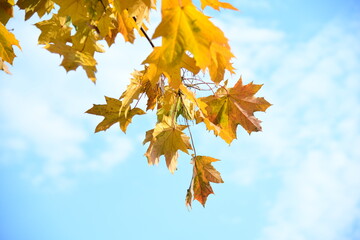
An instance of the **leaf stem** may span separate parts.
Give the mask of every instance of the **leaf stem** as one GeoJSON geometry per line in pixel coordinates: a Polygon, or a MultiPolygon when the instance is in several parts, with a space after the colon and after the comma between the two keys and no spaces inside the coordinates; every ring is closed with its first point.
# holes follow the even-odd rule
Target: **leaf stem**
{"type": "MultiPolygon", "coordinates": [[[[141,32],[142,32],[152,47],[153,48],[155,48],[155,46],[147,34],[145,30],[141,27],[140,28],[141,32]]],[[[135,24],[137,20],[135,16],[133,16],[133,20],[135,21],[135,24]]]]}
{"type": "Polygon", "coordinates": [[[133,108],[134,110],[136,108],[141,99],[145,92],[142,92],[135,105],[133,108]]]}

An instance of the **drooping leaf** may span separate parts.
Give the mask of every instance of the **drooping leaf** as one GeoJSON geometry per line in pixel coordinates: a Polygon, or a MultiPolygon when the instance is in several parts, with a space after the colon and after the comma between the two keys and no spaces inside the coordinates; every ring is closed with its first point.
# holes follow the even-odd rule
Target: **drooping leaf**
{"type": "Polygon", "coordinates": [[[208,17],[196,9],[191,1],[180,1],[164,0],[162,3],[162,21],[156,29],[153,38],[162,37],[162,46],[161,57],[153,58],[152,62],[159,62],[159,59],[166,63],[170,63],[173,65],[179,65],[183,59],[183,55],[188,51],[193,55],[197,66],[204,70],[207,68],[216,69],[219,73],[215,74],[211,70],[211,77],[214,82],[218,83],[224,79],[221,78],[226,70],[233,72],[233,68],[230,61],[233,56],[230,50],[229,44],[222,31],[211,22],[208,17]]]}
{"type": "Polygon", "coordinates": [[[8,63],[12,64],[15,57],[16,56],[14,52],[13,46],[15,46],[19,47],[20,50],[21,48],[18,41],[12,33],[8,31],[2,23],[0,23],[0,58],[4,61],[8,62],[8,63]]]}
{"type": "Polygon", "coordinates": [[[125,134],[127,127],[131,122],[132,118],[136,115],[141,115],[146,113],[142,109],[138,108],[130,109],[127,115],[124,114],[124,110],[121,110],[122,102],[116,99],[108,97],[105,97],[106,101],[106,104],[100,105],[95,105],[90,109],[86,113],[97,115],[104,116],[104,120],[97,125],[95,132],[104,131],[106,130],[114,124],[119,122],[120,128],[125,134]]]}
{"type": "Polygon", "coordinates": [[[182,125],[177,125],[171,117],[165,116],[161,119],[163,120],[157,124],[154,129],[147,131],[146,136],[144,143],[150,142],[150,144],[145,155],[147,157],[149,165],[157,164],[159,163],[159,159],[161,155],[165,155],[166,164],[171,173],[175,171],[177,166],[178,150],[188,153],[188,150],[192,149],[189,141],[189,137],[182,132],[188,126],[182,125]]]}
{"type": "Polygon", "coordinates": [[[198,200],[205,208],[205,204],[209,195],[214,193],[212,188],[209,182],[218,183],[223,183],[222,179],[219,172],[210,164],[219,160],[211,157],[205,156],[195,156],[192,160],[192,164],[194,165],[193,170],[193,176],[191,182],[190,187],[187,191],[186,200],[186,205],[191,206],[192,200],[198,200]]]}
{"type": "Polygon", "coordinates": [[[130,42],[133,43],[135,39],[134,28],[136,27],[136,23],[134,21],[129,15],[127,11],[128,10],[122,10],[124,11],[118,13],[117,16],[117,28],[118,32],[122,34],[126,42],[130,42]]]}
{"type": "Polygon", "coordinates": [[[262,86],[251,83],[244,85],[242,83],[242,78],[240,78],[233,88],[219,88],[215,95],[201,98],[201,100],[207,104],[207,112],[203,117],[204,122],[209,130],[214,130],[214,133],[224,139],[229,145],[236,137],[236,130],[238,125],[241,125],[249,134],[254,131],[261,131],[260,120],[253,116],[255,111],[264,111],[272,105],[263,98],[256,97],[254,96],[262,86]]]}
{"type": "Polygon", "coordinates": [[[76,70],[80,65],[84,69],[89,79],[95,82],[96,80],[95,74],[97,70],[96,67],[97,62],[96,61],[93,56],[87,53],[83,53],[74,49],[71,46],[63,44],[47,44],[44,48],[53,53],[56,53],[62,56],[63,56],[63,60],[61,64],[61,66],[63,66],[67,72],[72,70],[76,70]]]}
{"type": "Polygon", "coordinates": [[[132,74],[133,77],[130,79],[130,83],[127,87],[126,89],[123,93],[120,98],[122,101],[122,107],[128,107],[134,100],[139,99],[139,95],[144,92],[145,92],[147,84],[146,83],[143,78],[144,72],[145,71],[137,71],[135,70],[132,74]]]}

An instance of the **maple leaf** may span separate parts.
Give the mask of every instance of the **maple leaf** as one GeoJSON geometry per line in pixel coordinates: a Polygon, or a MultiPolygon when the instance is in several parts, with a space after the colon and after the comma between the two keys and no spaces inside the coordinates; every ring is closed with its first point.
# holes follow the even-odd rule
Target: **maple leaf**
{"type": "Polygon", "coordinates": [[[188,154],[188,149],[192,149],[189,141],[189,137],[182,132],[188,126],[182,125],[177,125],[171,117],[165,116],[161,119],[163,120],[157,124],[156,124],[155,128],[146,132],[146,137],[143,144],[150,142],[150,144],[145,155],[147,158],[150,165],[158,164],[160,156],[163,155],[165,156],[166,164],[170,172],[172,173],[176,170],[178,154],[178,149],[188,154]]]}
{"type": "Polygon", "coordinates": [[[63,43],[70,42],[71,40],[71,32],[72,28],[68,26],[67,22],[66,17],[60,17],[56,14],[53,14],[52,18],[48,20],[42,21],[35,24],[35,26],[41,30],[41,33],[39,37],[38,42],[39,44],[54,43],[63,43]]]}
{"type": "Polygon", "coordinates": [[[0,58],[4,61],[8,62],[8,63],[12,64],[15,57],[16,56],[14,52],[13,45],[19,47],[20,50],[21,48],[18,41],[13,34],[8,31],[2,23],[0,23],[0,58]]]}
{"type": "Polygon", "coordinates": [[[164,92],[158,100],[158,109],[157,113],[158,121],[162,120],[164,116],[170,117],[174,119],[178,117],[179,112],[178,111],[180,107],[181,103],[178,92],[174,89],[168,86],[164,87],[164,92]]]}
{"type": "Polygon", "coordinates": [[[249,134],[254,131],[261,131],[260,120],[254,117],[254,112],[259,111],[265,112],[267,108],[271,106],[264,98],[254,97],[255,93],[263,86],[250,83],[244,86],[242,83],[242,78],[240,78],[233,88],[224,88],[226,87],[219,88],[215,95],[201,98],[201,100],[207,104],[207,112],[204,116],[203,119],[208,129],[213,130],[215,134],[221,136],[229,145],[236,136],[236,130],[238,125],[241,125],[249,134]]]}
{"type": "Polygon", "coordinates": [[[164,74],[169,81],[169,85],[174,88],[177,89],[181,83],[181,77],[180,72],[181,66],[181,62],[176,63],[174,62],[168,62],[164,57],[167,48],[161,47],[155,47],[148,57],[144,60],[142,64],[148,63],[149,65],[146,72],[145,77],[154,85],[158,83],[161,75],[164,74]]]}
{"type": "Polygon", "coordinates": [[[193,170],[193,175],[189,189],[187,190],[186,201],[186,205],[191,207],[192,200],[198,200],[205,208],[205,204],[209,195],[214,193],[212,188],[209,182],[218,183],[223,183],[222,179],[219,172],[210,164],[219,160],[211,157],[205,156],[195,156],[192,160],[192,164],[194,165],[193,170]]]}
{"type": "Polygon", "coordinates": [[[229,3],[225,2],[221,2],[218,0],[201,0],[201,8],[203,9],[207,6],[209,6],[215,9],[216,10],[220,10],[220,8],[225,8],[235,10],[239,10],[233,6],[229,3]]]}
{"type": "Polygon", "coordinates": [[[120,128],[125,134],[127,127],[131,122],[132,118],[136,115],[141,115],[146,113],[143,110],[138,108],[130,109],[127,115],[124,114],[124,110],[121,110],[122,102],[119,100],[109,97],[105,97],[107,104],[99,105],[94,104],[94,106],[85,113],[97,115],[104,116],[104,120],[96,126],[95,132],[104,131],[106,130],[114,124],[119,122],[120,128]]]}
{"type": "Polygon", "coordinates": [[[62,56],[63,56],[63,60],[61,64],[61,66],[63,66],[67,72],[72,70],[76,70],[80,65],[84,69],[87,74],[88,78],[94,82],[96,81],[95,72],[97,71],[96,66],[96,60],[91,55],[87,53],[83,53],[74,49],[70,46],[63,44],[47,44],[44,48],[53,53],[56,53],[62,56]]]}
{"type": "Polygon", "coordinates": [[[130,18],[135,17],[137,25],[140,27],[141,26],[144,19],[150,20],[149,19],[149,12],[151,8],[155,8],[156,1],[152,0],[128,0],[124,1],[118,0],[113,0],[115,9],[120,13],[124,11],[125,10],[127,11],[130,18]]]}
{"type": "Polygon", "coordinates": [[[53,0],[56,4],[60,6],[60,10],[59,8],[58,13],[60,16],[67,16],[71,17],[72,22],[75,24],[84,20],[87,20],[89,17],[88,7],[87,3],[91,1],[79,0],[53,0]]]}
{"type": "Polygon", "coordinates": [[[25,20],[27,20],[32,17],[34,13],[37,13],[40,18],[44,16],[46,13],[50,13],[53,8],[54,8],[54,4],[53,1],[49,0],[18,0],[16,4],[19,8],[25,10],[25,20]]]}
{"type": "Polygon", "coordinates": [[[197,66],[204,70],[207,68],[216,69],[219,74],[215,74],[212,69],[211,79],[216,83],[220,82],[226,69],[233,74],[233,68],[230,60],[233,56],[230,50],[229,44],[222,31],[218,28],[202,13],[192,4],[192,1],[168,1],[162,1],[162,21],[156,29],[152,38],[162,37],[162,47],[164,48],[158,58],[163,58],[158,60],[153,58],[152,62],[166,62],[173,65],[179,65],[181,62],[186,51],[192,52],[197,66]]]}
{"type": "Polygon", "coordinates": [[[144,84],[143,77],[144,71],[136,71],[136,70],[130,75],[134,76],[130,79],[130,84],[128,85],[126,89],[121,96],[120,99],[122,99],[122,107],[126,107],[130,105],[134,100],[139,99],[139,95],[145,91],[146,87],[146,81],[144,84]]]}
{"type": "Polygon", "coordinates": [[[181,69],[184,68],[188,70],[194,74],[194,75],[198,73],[200,69],[196,64],[195,60],[191,57],[184,53],[181,58],[181,62],[168,62],[164,57],[167,50],[165,47],[155,47],[148,57],[144,60],[142,64],[148,63],[149,65],[146,72],[144,77],[148,79],[153,85],[158,83],[161,75],[164,74],[169,81],[169,84],[172,88],[177,89],[179,88],[182,81],[181,74],[181,69]]]}
{"type": "Polygon", "coordinates": [[[97,42],[100,38],[99,34],[95,30],[94,26],[89,24],[88,21],[79,21],[77,25],[77,30],[75,35],[71,37],[73,45],[72,47],[77,50],[84,53],[87,53],[92,56],[94,55],[94,52],[105,52],[102,45],[97,42]]]}
{"type": "MultiPolygon", "coordinates": [[[[117,31],[113,32],[116,28],[117,21],[115,15],[111,9],[109,8],[107,8],[103,15],[97,20],[96,25],[99,31],[99,34],[104,38],[111,38],[113,37],[113,33],[117,33],[117,31]]],[[[111,46],[111,43],[108,42],[108,45],[111,46]]]]}
{"type": "Polygon", "coordinates": [[[9,19],[13,17],[13,10],[14,0],[3,0],[1,1],[0,2],[0,22],[5,25],[6,25],[9,19]]]}
{"type": "Polygon", "coordinates": [[[123,10],[123,11],[117,14],[117,29],[123,36],[125,41],[133,43],[135,39],[134,30],[134,29],[136,26],[136,24],[133,19],[129,17],[128,12],[125,10],[123,10]]]}

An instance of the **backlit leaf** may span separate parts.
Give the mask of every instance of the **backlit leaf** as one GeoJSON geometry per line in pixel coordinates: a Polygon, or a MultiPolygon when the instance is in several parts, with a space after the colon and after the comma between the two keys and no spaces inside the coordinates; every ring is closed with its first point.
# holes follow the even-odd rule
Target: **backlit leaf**
{"type": "Polygon", "coordinates": [[[206,202],[209,195],[214,193],[212,188],[209,182],[218,183],[223,183],[222,179],[219,172],[211,165],[214,161],[215,162],[220,160],[210,157],[206,156],[195,156],[192,160],[192,164],[194,165],[193,170],[193,176],[191,182],[190,187],[187,191],[186,201],[186,205],[191,206],[192,200],[198,200],[204,207],[206,202]]]}
{"type": "Polygon", "coordinates": [[[60,17],[56,14],[53,14],[52,18],[48,20],[42,21],[35,24],[35,26],[41,30],[41,33],[39,37],[38,42],[39,44],[54,43],[59,43],[57,42],[63,43],[70,42],[71,40],[71,36],[70,38],[72,28],[68,26],[66,19],[66,17],[60,17]]]}
{"type": "Polygon", "coordinates": [[[176,125],[171,117],[164,116],[161,122],[156,125],[154,129],[147,131],[146,136],[144,143],[150,142],[150,144],[145,155],[147,157],[149,165],[157,164],[159,163],[159,159],[161,155],[165,155],[166,164],[171,173],[175,171],[177,166],[178,150],[188,153],[188,150],[192,149],[189,141],[189,137],[182,132],[187,126],[181,125],[176,125]]]}
{"type": "Polygon", "coordinates": [[[2,23],[0,23],[0,58],[2,58],[2,60],[12,64],[13,62],[14,57],[16,56],[14,52],[13,46],[16,46],[20,48],[21,50],[21,48],[18,41],[12,33],[8,31],[2,23]]]}
{"type": "Polygon", "coordinates": [[[203,9],[207,6],[209,6],[217,10],[220,10],[220,8],[225,8],[235,10],[239,10],[237,9],[229,3],[225,2],[221,2],[218,0],[201,0],[201,8],[203,9]]]}
{"type": "Polygon", "coordinates": [[[84,69],[87,74],[88,78],[95,82],[96,80],[95,74],[97,70],[96,67],[97,62],[96,61],[90,54],[81,52],[76,50],[73,48],[67,45],[61,44],[47,44],[44,48],[53,53],[56,53],[62,56],[63,56],[63,60],[61,64],[61,66],[63,66],[67,72],[73,70],[75,70],[80,66],[84,69]]]}
{"type": "Polygon", "coordinates": [[[86,20],[89,18],[89,13],[87,7],[87,1],[83,0],[54,0],[54,2],[60,6],[58,13],[61,16],[69,16],[74,24],[76,24],[81,21],[86,20]]]}
{"type": "Polygon", "coordinates": [[[116,99],[108,97],[105,97],[106,101],[106,104],[100,105],[95,105],[90,109],[86,113],[97,115],[104,116],[104,120],[97,125],[95,132],[104,131],[106,130],[114,124],[118,122],[122,131],[125,133],[128,125],[131,123],[132,119],[135,115],[141,115],[146,113],[138,108],[131,109],[125,117],[124,110],[121,109],[122,102],[116,99]]]}
{"type": "Polygon", "coordinates": [[[25,10],[25,20],[27,20],[32,17],[34,13],[37,13],[40,18],[46,14],[50,13],[50,11],[54,8],[54,4],[53,1],[49,0],[18,0],[16,4],[19,8],[25,10]]]}
{"type": "Polygon", "coordinates": [[[223,76],[225,69],[233,73],[233,68],[230,61],[233,56],[230,50],[229,44],[222,31],[218,28],[202,13],[195,7],[191,1],[182,1],[164,0],[162,3],[162,21],[156,29],[153,38],[162,37],[162,48],[161,55],[163,59],[162,61],[176,65],[180,64],[186,51],[189,51],[194,57],[197,66],[204,70],[207,68],[217,70],[217,74],[212,70],[211,79],[218,84],[222,79],[218,76],[223,76]]]}
{"type": "Polygon", "coordinates": [[[265,111],[271,104],[267,102],[264,98],[254,97],[256,93],[261,87],[263,85],[258,85],[251,83],[244,85],[242,83],[242,79],[240,78],[233,88],[220,88],[214,95],[202,98],[200,99],[207,104],[207,114],[205,114],[204,121],[209,130],[214,130],[215,134],[221,136],[229,145],[236,136],[236,130],[238,125],[241,125],[249,134],[254,131],[261,131],[260,120],[254,117],[254,112],[259,111],[265,111]]]}

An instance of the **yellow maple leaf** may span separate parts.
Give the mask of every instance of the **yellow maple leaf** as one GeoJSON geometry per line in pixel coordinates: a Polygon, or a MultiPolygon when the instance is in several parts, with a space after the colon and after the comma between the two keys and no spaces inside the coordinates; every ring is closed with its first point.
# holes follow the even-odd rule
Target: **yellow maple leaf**
{"type": "Polygon", "coordinates": [[[188,70],[194,74],[194,75],[198,73],[200,69],[196,64],[195,60],[191,57],[184,53],[181,58],[181,61],[176,63],[172,62],[168,62],[164,56],[167,50],[165,47],[155,47],[148,57],[144,60],[142,64],[149,64],[146,72],[144,77],[148,79],[154,85],[158,83],[161,75],[163,74],[168,80],[171,87],[178,90],[182,82],[181,73],[181,69],[184,68],[188,70]]]}
{"type": "Polygon", "coordinates": [[[146,88],[146,81],[143,80],[143,77],[144,71],[136,71],[136,70],[130,75],[134,76],[130,79],[130,84],[128,85],[126,89],[123,93],[120,98],[122,101],[122,108],[130,106],[130,105],[134,100],[139,99],[139,95],[144,92],[145,92],[146,88]]]}
{"type": "MultiPolygon", "coordinates": [[[[168,63],[161,65],[169,66],[178,66],[182,61],[184,54],[188,51],[193,55],[197,66],[204,70],[208,67],[212,73],[211,78],[216,83],[220,82],[219,76],[223,76],[225,69],[233,73],[233,68],[230,61],[233,56],[230,50],[229,44],[222,31],[218,28],[202,13],[193,5],[192,1],[180,1],[164,0],[162,3],[162,21],[156,29],[152,38],[162,37],[162,41],[161,62],[168,63]],[[218,73],[214,73],[215,68],[218,73]]],[[[152,62],[160,62],[153,57],[152,62]]]]}
{"type": "Polygon", "coordinates": [[[71,17],[72,22],[76,25],[77,23],[87,19],[89,18],[89,14],[87,6],[87,1],[83,0],[52,0],[61,7],[60,8],[57,13],[61,16],[67,16],[71,17]]]}
{"type": "Polygon", "coordinates": [[[66,17],[60,17],[56,14],[53,14],[52,18],[51,19],[42,21],[35,24],[35,26],[41,30],[41,33],[39,37],[38,42],[39,44],[54,43],[60,42],[61,43],[66,43],[71,41],[71,32],[72,28],[67,25],[69,24],[66,24],[66,17]]]}
{"type": "Polygon", "coordinates": [[[50,13],[53,8],[54,8],[54,4],[53,1],[49,0],[18,0],[16,4],[19,8],[25,10],[25,20],[27,20],[32,17],[34,13],[37,13],[40,18],[44,16],[46,13],[50,13]]]}
{"type": "Polygon", "coordinates": [[[77,50],[84,53],[87,53],[92,56],[94,55],[94,52],[105,52],[102,45],[97,42],[97,41],[101,39],[99,35],[92,24],[91,26],[88,21],[84,20],[86,21],[79,21],[77,25],[77,29],[76,34],[71,37],[72,42],[73,46],[72,47],[77,50]]]}
{"type": "Polygon", "coordinates": [[[116,10],[120,13],[121,13],[125,10],[128,12],[128,16],[131,18],[135,17],[136,22],[139,28],[140,27],[141,27],[144,19],[149,20],[149,12],[151,8],[155,8],[156,1],[152,0],[125,0],[127,1],[119,0],[113,0],[114,6],[116,10]]]}
{"type": "MultiPolygon", "coordinates": [[[[97,20],[96,25],[99,31],[99,33],[102,37],[106,38],[108,37],[112,37],[113,33],[113,30],[116,29],[116,19],[115,15],[111,9],[112,8],[107,8],[103,15],[97,20]]],[[[112,44],[108,44],[109,46],[112,44]]]]}
{"type": "Polygon", "coordinates": [[[123,10],[123,11],[118,13],[117,16],[117,28],[118,32],[122,34],[126,42],[130,42],[133,43],[135,39],[134,30],[134,29],[136,26],[136,24],[132,18],[130,18],[128,13],[127,10],[123,10]]]}
{"type": "Polygon", "coordinates": [[[4,25],[0,22],[0,57],[2,60],[7,62],[11,64],[13,63],[13,59],[14,59],[16,55],[15,55],[13,47],[14,45],[20,48],[18,49],[22,49],[21,48],[18,41],[13,34],[6,29],[4,25]]]}
{"type": "Polygon", "coordinates": [[[104,131],[106,130],[114,124],[119,122],[120,128],[125,134],[127,127],[131,122],[132,118],[136,115],[141,115],[146,113],[142,109],[138,108],[130,109],[127,115],[124,114],[124,110],[121,110],[122,103],[120,100],[108,97],[105,97],[106,101],[106,104],[100,105],[93,104],[95,105],[85,113],[97,115],[104,116],[104,120],[97,125],[95,132],[104,131]]]}
{"type": "Polygon", "coordinates": [[[201,0],[201,8],[203,9],[207,6],[209,6],[215,9],[216,10],[220,10],[220,8],[225,8],[235,10],[239,10],[233,6],[229,3],[225,2],[221,2],[218,0],[201,0]]]}
{"type": "Polygon", "coordinates": [[[207,113],[203,115],[202,121],[203,120],[209,130],[214,130],[215,135],[218,135],[230,144],[236,137],[236,130],[238,125],[241,125],[249,134],[254,131],[261,131],[260,120],[253,115],[255,111],[261,111],[265,112],[267,108],[271,106],[264,98],[254,97],[255,93],[263,86],[250,83],[244,86],[242,83],[242,78],[240,78],[233,88],[224,88],[226,87],[219,88],[215,95],[201,98],[201,100],[207,104],[207,113]]]}
{"type": "Polygon", "coordinates": [[[165,156],[166,164],[170,172],[172,173],[176,170],[178,154],[178,149],[188,154],[188,149],[192,149],[189,141],[189,137],[182,132],[187,126],[182,125],[178,125],[174,123],[173,118],[166,116],[162,117],[162,121],[157,124],[154,129],[147,131],[145,139],[143,143],[151,142],[145,154],[147,158],[150,165],[158,164],[160,156],[163,155],[165,156]]]}
{"type": "Polygon", "coordinates": [[[97,70],[96,67],[97,62],[96,61],[90,54],[81,52],[75,49],[68,45],[62,44],[47,44],[44,48],[53,53],[56,53],[62,56],[63,56],[63,60],[61,64],[61,66],[63,66],[67,72],[72,70],[76,70],[80,65],[84,69],[87,74],[88,78],[94,82],[96,81],[96,79],[95,74],[97,70]]]}
{"type": "Polygon", "coordinates": [[[211,157],[205,156],[195,156],[192,160],[192,164],[194,165],[193,170],[193,175],[189,189],[187,190],[186,201],[186,205],[191,206],[192,200],[198,200],[204,207],[206,202],[209,195],[214,193],[212,188],[209,182],[218,183],[223,183],[222,179],[219,172],[210,164],[219,160],[211,157]]]}

